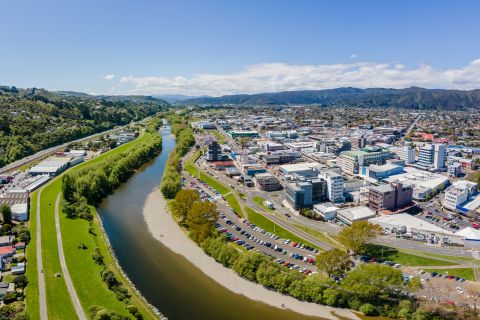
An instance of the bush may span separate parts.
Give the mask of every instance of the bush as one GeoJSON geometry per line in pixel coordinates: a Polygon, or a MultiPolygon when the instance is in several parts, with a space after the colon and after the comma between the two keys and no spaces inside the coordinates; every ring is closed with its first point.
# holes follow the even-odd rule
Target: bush
{"type": "Polygon", "coordinates": [[[359,311],[363,313],[364,315],[368,316],[372,316],[377,315],[376,309],[372,304],[366,303],[362,305],[361,305],[359,309],[359,311]]]}

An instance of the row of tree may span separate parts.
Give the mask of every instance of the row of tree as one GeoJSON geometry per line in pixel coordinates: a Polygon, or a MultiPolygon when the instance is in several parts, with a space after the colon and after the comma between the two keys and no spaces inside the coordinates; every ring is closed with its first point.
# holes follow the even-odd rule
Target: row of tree
{"type": "Polygon", "coordinates": [[[171,115],[166,117],[172,127],[172,132],[176,138],[176,148],[170,153],[164,173],[160,188],[162,193],[166,198],[171,199],[175,198],[176,194],[180,191],[182,187],[180,170],[181,172],[181,159],[195,143],[195,139],[192,131],[188,126],[185,119],[177,115],[171,115]]]}
{"type": "Polygon", "coordinates": [[[76,216],[88,218],[88,208],[87,204],[95,205],[134,174],[135,170],[156,156],[161,151],[162,143],[161,137],[154,127],[150,127],[146,134],[150,135],[149,139],[144,142],[136,144],[122,152],[114,154],[74,172],[65,174],[62,179],[62,192],[65,200],[64,207],[65,213],[71,217],[76,216]]]}

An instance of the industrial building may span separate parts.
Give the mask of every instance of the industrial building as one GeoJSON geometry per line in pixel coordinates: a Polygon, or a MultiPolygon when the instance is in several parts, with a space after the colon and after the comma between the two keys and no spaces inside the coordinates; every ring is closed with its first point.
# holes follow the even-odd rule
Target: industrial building
{"type": "Polygon", "coordinates": [[[29,206],[29,195],[28,191],[21,189],[12,189],[5,193],[0,199],[0,205],[4,204],[8,205],[11,209],[12,213],[12,219],[21,222],[28,220],[29,206]]]}
{"type": "Polygon", "coordinates": [[[355,207],[352,207],[338,210],[337,213],[336,218],[343,223],[349,226],[355,222],[367,220],[371,218],[375,217],[376,213],[367,207],[363,206],[359,206],[355,207]]]}
{"type": "Polygon", "coordinates": [[[59,174],[68,168],[77,164],[83,162],[84,158],[82,157],[70,157],[66,156],[64,157],[54,156],[42,161],[30,169],[29,172],[30,175],[47,175],[54,176],[59,174]]]}

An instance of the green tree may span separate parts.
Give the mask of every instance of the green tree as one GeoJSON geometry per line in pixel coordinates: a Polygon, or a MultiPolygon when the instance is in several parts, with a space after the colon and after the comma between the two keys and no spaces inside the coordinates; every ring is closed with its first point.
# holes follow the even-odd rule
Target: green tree
{"type": "Polygon", "coordinates": [[[349,255],[346,251],[335,248],[334,249],[323,251],[318,254],[315,261],[318,270],[325,272],[329,276],[335,276],[339,277],[344,275],[346,271],[350,269],[352,262],[349,255]]]}
{"type": "Polygon", "coordinates": [[[341,286],[348,291],[354,294],[364,301],[374,301],[380,297],[385,297],[396,292],[394,291],[400,288],[403,282],[402,273],[400,270],[381,264],[361,264],[361,265],[349,272],[341,282],[341,286]]]}
{"type": "Polygon", "coordinates": [[[256,274],[258,269],[262,262],[267,261],[267,258],[262,254],[249,252],[249,253],[241,255],[239,259],[237,259],[233,265],[233,269],[237,272],[237,274],[251,281],[256,281],[256,274]]]}
{"type": "Polygon", "coordinates": [[[343,245],[349,250],[356,254],[360,254],[364,252],[366,244],[375,238],[382,230],[380,226],[370,223],[367,221],[358,221],[360,222],[355,222],[349,227],[344,227],[338,235],[338,241],[343,245]]]}
{"type": "Polygon", "coordinates": [[[65,174],[62,178],[62,191],[63,197],[66,201],[70,202],[74,202],[75,192],[76,191],[75,186],[75,182],[73,178],[68,174],[65,174]]]}
{"type": "Polygon", "coordinates": [[[196,202],[200,200],[199,192],[194,189],[185,189],[179,191],[176,195],[174,200],[171,205],[172,213],[183,222],[187,218],[187,214],[191,206],[196,202]]]}
{"type": "Polygon", "coordinates": [[[207,201],[203,202],[199,201],[192,204],[187,214],[187,218],[186,222],[189,228],[190,236],[195,242],[200,243],[204,241],[208,237],[212,235],[214,228],[214,223],[218,220],[219,214],[216,206],[214,203],[207,201]]]}
{"type": "Polygon", "coordinates": [[[4,224],[11,224],[12,214],[10,206],[9,206],[6,204],[2,204],[0,207],[0,213],[2,216],[2,220],[4,224]]]}

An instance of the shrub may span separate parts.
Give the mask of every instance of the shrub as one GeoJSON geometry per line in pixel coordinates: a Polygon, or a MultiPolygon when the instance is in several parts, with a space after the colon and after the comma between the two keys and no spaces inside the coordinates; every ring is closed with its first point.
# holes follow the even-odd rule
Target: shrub
{"type": "Polygon", "coordinates": [[[372,316],[377,315],[376,308],[372,304],[366,303],[362,305],[361,305],[359,309],[359,311],[363,313],[364,315],[368,316],[372,316]]]}

